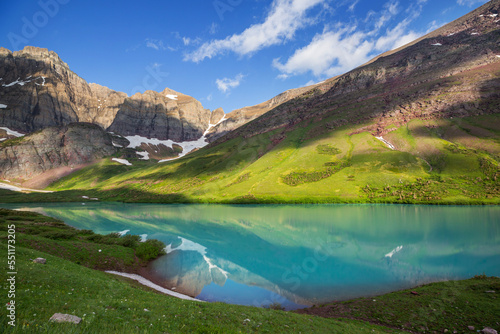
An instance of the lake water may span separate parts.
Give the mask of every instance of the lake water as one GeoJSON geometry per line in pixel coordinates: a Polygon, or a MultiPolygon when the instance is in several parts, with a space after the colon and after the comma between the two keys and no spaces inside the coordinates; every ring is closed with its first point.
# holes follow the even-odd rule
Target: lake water
{"type": "Polygon", "coordinates": [[[68,224],[81,229],[91,229],[97,233],[126,232],[162,240],[167,246],[168,254],[152,263],[155,270],[166,285],[203,300],[260,306],[278,303],[290,310],[336,300],[375,295],[436,281],[469,278],[478,274],[500,276],[500,206],[356,205],[172,205],[108,203],[66,204],[0,205],[7,208],[29,208],[63,220],[68,224]]]}

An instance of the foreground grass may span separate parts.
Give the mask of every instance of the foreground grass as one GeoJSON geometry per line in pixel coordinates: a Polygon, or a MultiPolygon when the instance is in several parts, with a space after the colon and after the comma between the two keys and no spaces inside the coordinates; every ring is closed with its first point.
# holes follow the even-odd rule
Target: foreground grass
{"type": "Polygon", "coordinates": [[[121,236],[115,233],[104,235],[96,234],[90,230],[78,230],[56,219],[31,212],[24,212],[0,209],[0,237],[7,239],[7,225],[14,225],[16,232],[16,245],[42,251],[71,261],[93,269],[126,271],[135,272],[142,266],[147,265],[148,261],[152,260],[163,254],[165,245],[160,241],[152,239],[142,243],[139,236],[131,235],[121,236]]]}
{"type": "MultiPolygon", "coordinates": [[[[68,227],[62,226],[60,221],[36,214],[2,210],[0,241],[0,253],[7,255],[7,236],[6,225],[16,224],[16,286],[15,301],[17,318],[15,327],[9,326],[6,307],[0,309],[0,328],[7,333],[181,333],[295,332],[384,333],[392,330],[361,321],[324,319],[275,310],[223,304],[185,301],[157,293],[132,281],[87,268],[75,262],[79,262],[90,267],[96,266],[101,269],[112,269],[114,262],[121,263],[135,259],[133,252],[123,250],[132,248],[116,244],[100,244],[94,241],[68,240],[61,236],[75,231],[68,227]],[[80,325],[58,324],[47,321],[56,312],[75,315],[84,319],[80,325]],[[45,265],[33,263],[31,259],[42,257],[48,259],[45,265]],[[75,248],[84,244],[93,251],[86,252],[75,248]],[[27,247],[41,248],[53,255],[27,247]],[[36,226],[41,231],[33,231],[36,226]]],[[[7,296],[6,270],[2,270],[2,303],[6,304],[9,300],[7,296]]]]}
{"type": "Polygon", "coordinates": [[[500,279],[496,277],[488,277],[481,275],[468,280],[441,282],[370,298],[361,298],[349,301],[329,304],[298,311],[303,314],[312,314],[324,317],[334,318],[338,317],[364,320],[414,332],[428,332],[441,333],[445,332],[456,333],[473,332],[467,327],[472,326],[477,330],[489,327],[498,330],[500,326],[500,301],[498,297],[500,290],[500,279]]]}

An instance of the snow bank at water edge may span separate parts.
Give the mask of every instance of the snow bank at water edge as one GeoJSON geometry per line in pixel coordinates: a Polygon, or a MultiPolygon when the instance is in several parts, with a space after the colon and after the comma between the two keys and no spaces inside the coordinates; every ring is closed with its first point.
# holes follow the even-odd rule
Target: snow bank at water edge
{"type": "Polygon", "coordinates": [[[195,298],[166,289],[158,285],[157,285],[141,276],[134,274],[123,273],[114,271],[104,271],[107,273],[116,275],[132,279],[138,281],[139,283],[149,287],[163,293],[180,299],[187,300],[203,302],[203,301],[195,298]]]}

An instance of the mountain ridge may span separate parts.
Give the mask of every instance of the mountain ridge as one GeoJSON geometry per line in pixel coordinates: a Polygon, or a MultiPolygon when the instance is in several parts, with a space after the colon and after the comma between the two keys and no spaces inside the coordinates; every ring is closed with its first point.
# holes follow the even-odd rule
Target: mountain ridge
{"type": "Polygon", "coordinates": [[[168,88],[161,92],[148,91],[131,96],[94,83],[89,84],[70,69],[68,65],[54,52],[47,49],[28,46],[22,50],[13,52],[4,48],[0,48],[0,101],[3,106],[0,116],[0,125],[18,131],[28,133],[52,126],[66,125],[75,122],[87,122],[96,124],[111,131],[122,132],[121,135],[144,135],[161,139],[171,139],[177,141],[188,141],[200,138],[209,125],[212,112],[204,108],[199,101],[187,95],[176,92],[168,88]],[[135,128],[127,127],[122,118],[144,120],[139,124],[135,124],[135,128]],[[176,96],[182,96],[182,101],[178,101],[176,96]]]}

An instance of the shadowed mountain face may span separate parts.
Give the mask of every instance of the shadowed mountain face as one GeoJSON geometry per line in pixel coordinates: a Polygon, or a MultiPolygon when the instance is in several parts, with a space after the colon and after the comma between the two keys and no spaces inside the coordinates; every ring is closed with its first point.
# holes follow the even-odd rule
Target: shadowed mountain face
{"type": "Polygon", "coordinates": [[[147,91],[143,94],[138,93],[130,97],[124,93],[115,91],[97,84],[89,84],[69,69],[68,65],[61,60],[56,53],[45,49],[27,46],[21,51],[12,52],[0,47],[0,126],[27,133],[48,127],[66,125],[73,122],[86,122],[95,124],[125,136],[136,135],[178,141],[187,141],[199,139],[208,127],[212,114],[210,110],[203,108],[200,102],[189,96],[167,89],[162,92],[147,91]]]}
{"type": "Polygon", "coordinates": [[[289,90],[282,93],[269,100],[253,106],[236,109],[226,115],[226,121],[214,127],[207,136],[208,140],[211,142],[249,122],[264,114],[270,110],[286,102],[319,86],[319,84],[289,90]]]}
{"type": "Polygon", "coordinates": [[[498,73],[500,58],[500,22],[497,16],[500,10],[500,1],[496,0],[488,3],[459,19],[399,49],[385,53],[366,64],[346,74],[317,85],[312,89],[262,115],[260,118],[223,137],[222,141],[241,136],[247,137],[281,128],[283,133],[312,122],[318,122],[332,116],[332,122],[319,126],[316,130],[316,134],[321,134],[341,125],[368,122],[372,123],[366,130],[376,134],[383,134],[389,131],[386,127],[391,124],[400,126],[415,118],[420,119],[462,117],[498,112],[500,99],[498,73]]]}

